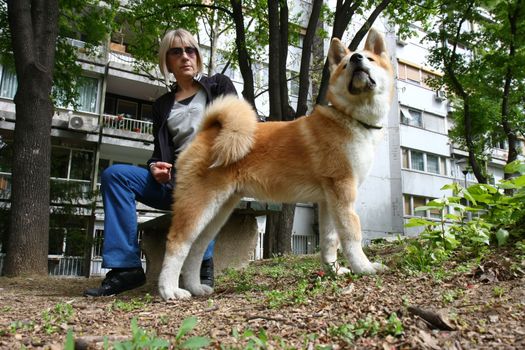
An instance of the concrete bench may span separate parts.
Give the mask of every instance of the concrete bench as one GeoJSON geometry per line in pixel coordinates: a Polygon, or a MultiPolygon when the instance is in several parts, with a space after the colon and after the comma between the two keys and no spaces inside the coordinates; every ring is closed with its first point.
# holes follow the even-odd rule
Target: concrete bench
{"type": "MultiPolygon", "coordinates": [[[[258,202],[248,199],[243,199],[239,204],[230,217],[217,236],[214,253],[214,271],[216,276],[222,271],[227,268],[241,268],[246,266],[249,262],[255,250],[258,238],[258,229],[256,217],[265,215],[271,211],[277,211],[281,210],[281,205],[258,202]]],[[[166,214],[140,224],[138,229],[143,231],[141,246],[146,258],[146,274],[148,282],[156,283],[161,270],[165,249],[166,236],[171,222],[171,214],[166,214]]]]}

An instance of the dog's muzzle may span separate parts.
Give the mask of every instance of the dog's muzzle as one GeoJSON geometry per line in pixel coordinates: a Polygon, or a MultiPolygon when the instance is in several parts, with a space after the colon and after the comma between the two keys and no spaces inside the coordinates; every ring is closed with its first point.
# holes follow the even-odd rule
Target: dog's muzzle
{"type": "Polygon", "coordinates": [[[350,68],[351,79],[348,87],[348,91],[352,94],[359,94],[373,89],[377,86],[375,80],[371,78],[369,68],[365,64],[366,57],[358,53],[356,53],[351,56],[349,61],[351,69],[350,68]]]}

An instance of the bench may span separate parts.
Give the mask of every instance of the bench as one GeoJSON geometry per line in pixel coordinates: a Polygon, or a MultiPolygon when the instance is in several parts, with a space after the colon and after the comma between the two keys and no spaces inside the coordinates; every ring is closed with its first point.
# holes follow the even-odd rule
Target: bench
{"type": "MultiPolygon", "coordinates": [[[[246,266],[253,257],[258,238],[258,228],[256,217],[265,215],[272,211],[281,211],[281,204],[259,202],[246,198],[241,201],[217,236],[214,252],[214,272],[216,276],[226,268],[238,269],[246,266]]],[[[139,230],[143,231],[141,246],[146,258],[146,281],[156,283],[161,270],[164,256],[166,238],[171,222],[171,214],[165,214],[153,219],[139,224],[139,230]]]]}

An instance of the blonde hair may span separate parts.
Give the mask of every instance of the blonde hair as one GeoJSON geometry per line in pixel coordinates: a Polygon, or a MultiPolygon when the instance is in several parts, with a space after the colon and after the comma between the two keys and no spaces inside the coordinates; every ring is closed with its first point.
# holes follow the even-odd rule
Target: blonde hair
{"type": "Polygon", "coordinates": [[[177,39],[185,46],[190,46],[196,48],[197,52],[196,59],[197,57],[197,71],[198,75],[202,72],[203,68],[202,58],[200,48],[198,43],[194,37],[191,33],[184,29],[180,29],[171,30],[167,32],[163,38],[160,43],[159,52],[159,68],[165,79],[166,84],[169,85],[169,78],[170,72],[166,64],[166,56],[169,49],[173,47],[174,43],[177,39]]]}

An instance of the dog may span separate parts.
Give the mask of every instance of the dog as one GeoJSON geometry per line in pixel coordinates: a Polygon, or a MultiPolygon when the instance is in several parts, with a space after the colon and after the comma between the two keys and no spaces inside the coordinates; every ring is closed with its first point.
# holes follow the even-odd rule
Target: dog
{"type": "Polygon", "coordinates": [[[172,222],[167,238],[165,255],[159,279],[159,293],[164,300],[180,299],[210,294],[214,289],[200,283],[199,271],[203,255],[208,243],[224,224],[242,197],[246,196],[274,202],[316,202],[319,206],[321,260],[324,266],[341,274],[351,271],[337,264],[337,251],[340,246],[353,273],[372,274],[387,269],[383,264],[370,262],[362,249],[362,238],[359,218],[354,209],[358,186],[365,178],[371,166],[374,148],[382,136],[381,121],[388,114],[393,94],[393,72],[383,36],[372,28],[368,33],[364,49],[352,53],[335,37],[331,42],[328,57],[331,74],[327,96],[330,106],[316,106],[311,114],[289,122],[274,122],[258,123],[256,114],[250,104],[234,96],[220,98],[212,103],[206,111],[200,130],[193,141],[180,155],[176,164],[177,173],[172,222]],[[179,277],[182,272],[184,289],[179,286],[179,277]]]}

